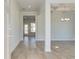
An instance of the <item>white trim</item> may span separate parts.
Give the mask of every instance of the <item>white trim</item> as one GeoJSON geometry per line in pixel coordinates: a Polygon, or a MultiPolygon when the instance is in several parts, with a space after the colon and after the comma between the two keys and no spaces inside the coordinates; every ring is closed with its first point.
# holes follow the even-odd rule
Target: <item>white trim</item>
{"type": "Polygon", "coordinates": [[[75,41],[75,39],[52,39],[52,41],[75,41]]]}
{"type": "Polygon", "coordinates": [[[31,16],[32,15],[36,16],[38,14],[36,12],[32,11],[33,12],[28,12],[22,11],[22,16],[26,15],[27,16],[31,16]]]}
{"type": "Polygon", "coordinates": [[[18,41],[15,47],[10,51],[10,56],[12,53],[22,40],[21,40],[19,41],[18,41]]]}
{"type": "MultiPolygon", "coordinates": [[[[52,41],[75,41],[75,39],[52,39],[52,41]]],[[[36,39],[36,41],[44,41],[44,39],[36,39]]]]}

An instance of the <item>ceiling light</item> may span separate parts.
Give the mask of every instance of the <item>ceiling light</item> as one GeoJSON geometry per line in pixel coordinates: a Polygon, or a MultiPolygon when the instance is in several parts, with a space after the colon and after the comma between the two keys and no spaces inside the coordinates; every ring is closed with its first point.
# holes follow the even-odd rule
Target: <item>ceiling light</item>
{"type": "Polygon", "coordinates": [[[60,46],[55,46],[56,49],[60,48],[58,47],[60,46]]]}
{"type": "Polygon", "coordinates": [[[62,19],[61,17],[61,21],[64,21],[63,17],[62,19]]]}
{"type": "Polygon", "coordinates": [[[29,5],[28,8],[31,8],[33,6],[29,5]]]}

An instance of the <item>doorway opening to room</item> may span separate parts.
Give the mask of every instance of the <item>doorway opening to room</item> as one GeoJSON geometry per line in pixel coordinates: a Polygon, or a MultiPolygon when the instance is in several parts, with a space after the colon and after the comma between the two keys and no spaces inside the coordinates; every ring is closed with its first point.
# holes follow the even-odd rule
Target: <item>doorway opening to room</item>
{"type": "Polygon", "coordinates": [[[23,39],[26,45],[31,47],[35,47],[37,45],[35,44],[36,38],[35,40],[36,34],[36,29],[35,16],[23,16],[23,39]]]}

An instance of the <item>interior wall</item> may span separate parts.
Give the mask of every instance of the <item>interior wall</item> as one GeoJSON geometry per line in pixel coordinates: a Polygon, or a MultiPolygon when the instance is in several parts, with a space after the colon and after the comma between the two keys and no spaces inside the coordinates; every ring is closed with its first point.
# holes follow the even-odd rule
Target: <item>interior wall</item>
{"type": "Polygon", "coordinates": [[[10,24],[9,29],[9,34],[8,32],[9,40],[9,47],[10,51],[9,49],[10,55],[12,52],[16,47],[21,40],[20,37],[20,22],[19,24],[20,20],[19,21],[20,13],[20,9],[18,5],[17,4],[16,0],[11,0],[10,5],[10,15],[9,26],[10,24]]]}
{"type": "MultiPolygon", "coordinates": [[[[52,24],[51,22],[52,29],[50,30],[52,30],[51,34],[52,36],[52,40],[74,40],[75,34],[75,24],[74,26],[75,20],[75,15],[74,11],[65,12],[61,12],[57,11],[59,12],[55,11],[52,13],[51,14],[51,18],[52,24]],[[62,22],[59,20],[63,17],[68,17],[72,20],[69,22],[62,22]]],[[[41,41],[45,39],[45,19],[44,6],[42,6],[39,13],[35,12],[24,12],[23,10],[21,17],[22,15],[21,20],[21,24],[23,23],[23,15],[36,15],[36,39],[37,41],[41,41]]],[[[23,32],[23,31],[22,27],[23,29],[23,25],[21,25],[21,28],[22,29],[21,32],[23,32]]],[[[23,38],[23,35],[20,36],[23,38]]]]}
{"type": "Polygon", "coordinates": [[[4,49],[5,47],[4,52],[4,59],[9,59],[10,58],[9,53],[9,42],[8,35],[7,35],[9,30],[8,29],[7,27],[10,25],[8,24],[10,11],[9,5],[10,3],[9,4],[9,0],[4,0],[4,21],[5,19],[4,24],[4,29],[5,27],[4,32],[4,49]]]}
{"type": "Polygon", "coordinates": [[[61,12],[63,11],[54,11],[51,13],[51,17],[52,21],[51,19],[52,23],[52,39],[55,40],[74,40],[75,36],[75,12],[73,11],[67,11],[61,12]],[[70,21],[68,22],[64,22],[66,21],[62,22],[61,19],[62,18],[67,18],[65,17],[70,18],[70,21]]]}
{"type": "Polygon", "coordinates": [[[44,5],[43,5],[40,10],[38,17],[38,31],[37,36],[37,40],[44,40],[45,38],[45,9],[44,5]]]}
{"type": "MultiPolygon", "coordinates": [[[[51,38],[52,36],[52,40],[59,40],[57,41],[66,40],[74,40],[75,36],[75,15],[74,11],[66,11],[68,12],[64,11],[66,12],[59,11],[55,11],[51,13],[51,28],[52,26],[51,31],[51,36],[52,34],[51,38]],[[72,20],[69,22],[61,22],[60,19],[64,17],[65,18],[66,17],[68,17],[72,20]]],[[[44,9],[42,9],[41,8],[40,13],[38,16],[38,35],[37,33],[38,37],[37,40],[40,41],[45,39],[45,25],[44,21],[45,23],[44,16],[44,9]]]]}

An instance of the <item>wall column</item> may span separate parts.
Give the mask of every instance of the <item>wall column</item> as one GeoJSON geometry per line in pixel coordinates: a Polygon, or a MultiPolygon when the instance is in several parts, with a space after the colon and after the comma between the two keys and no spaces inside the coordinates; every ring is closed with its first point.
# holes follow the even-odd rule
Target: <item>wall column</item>
{"type": "Polygon", "coordinates": [[[51,12],[50,4],[50,0],[45,0],[45,52],[51,52],[51,13],[50,10],[51,12]]]}

